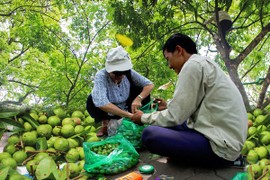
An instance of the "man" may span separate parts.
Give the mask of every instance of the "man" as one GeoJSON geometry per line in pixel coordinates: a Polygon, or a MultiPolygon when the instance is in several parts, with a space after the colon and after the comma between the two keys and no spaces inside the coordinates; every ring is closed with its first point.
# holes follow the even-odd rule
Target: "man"
{"type": "Polygon", "coordinates": [[[178,76],[173,97],[168,104],[163,99],[157,99],[159,106],[159,111],[148,114],[144,114],[138,110],[132,117],[133,122],[140,124],[151,124],[143,131],[142,138],[142,142],[151,152],[183,161],[185,160],[203,163],[209,165],[219,165],[230,164],[239,157],[242,148],[247,136],[247,113],[240,93],[235,85],[224,73],[217,64],[206,57],[201,56],[197,54],[196,45],[191,38],[185,35],[177,33],[173,35],[168,39],[163,48],[163,52],[164,56],[168,62],[169,67],[175,71],[178,76]]]}
{"type": "MultiPolygon", "coordinates": [[[[150,93],[154,87],[153,83],[148,79],[132,69],[133,66],[129,55],[122,46],[118,46],[118,47],[110,49],[108,53],[106,58],[105,67],[96,73],[94,81],[94,86],[92,91],[87,100],[86,108],[91,116],[95,119],[95,123],[101,122],[101,129],[97,132],[97,136],[101,136],[108,135],[108,125],[109,121],[112,120],[111,123],[124,117],[130,118],[134,112],[144,104],[148,103],[150,100],[150,93]]],[[[112,127],[113,131],[115,130],[115,127],[112,127]]],[[[109,134],[113,135],[113,132],[109,134]]]]}

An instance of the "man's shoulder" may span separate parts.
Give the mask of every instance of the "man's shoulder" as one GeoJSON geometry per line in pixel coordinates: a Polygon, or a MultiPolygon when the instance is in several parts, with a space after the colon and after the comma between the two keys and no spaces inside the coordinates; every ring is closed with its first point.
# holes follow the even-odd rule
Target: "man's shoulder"
{"type": "Polygon", "coordinates": [[[198,54],[195,54],[191,55],[191,56],[187,62],[187,64],[200,64],[207,60],[208,60],[208,58],[204,56],[202,56],[198,54]]]}

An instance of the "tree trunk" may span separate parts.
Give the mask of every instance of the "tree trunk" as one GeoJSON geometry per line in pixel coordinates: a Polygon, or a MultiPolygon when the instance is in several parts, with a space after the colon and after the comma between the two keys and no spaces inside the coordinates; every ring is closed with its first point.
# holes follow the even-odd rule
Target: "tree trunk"
{"type": "Polygon", "coordinates": [[[234,61],[225,61],[226,66],[231,79],[232,79],[232,80],[235,84],[239,90],[241,94],[247,111],[250,111],[251,109],[249,102],[249,100],[244,87],[240,79],[238,74],[237,67],[238,67],[234,61]]]}
{"type": "Polygon", "coordinates": [[[266,101],[265,98],[266,94],[268,88],[270,83],[270,67],[269,65],[268,71],[262,86],[261,92],[259,96],[257,106],[258,108],[262,108],[262,109],[267,106],[269,102],[268,98],[266,98],[266,101]],[[264,101],[265,99],[265,102],[264,101]]]}

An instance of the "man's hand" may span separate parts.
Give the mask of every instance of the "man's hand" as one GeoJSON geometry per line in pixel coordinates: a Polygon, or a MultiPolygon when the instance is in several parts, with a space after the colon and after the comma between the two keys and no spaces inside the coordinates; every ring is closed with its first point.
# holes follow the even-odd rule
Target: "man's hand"
{"type": "Polygon", "coordinates": [[[132,121],[137,124],[142,125],[141,118],[141,117],[143,114],[143,112],[139,110],[138,109],[135,113],[134,115],[133,113],[133,116],[131,118],[132,121]]]}
{"type": "Polygon", "coordinates": [[[167,103],[164,99],[158,98],[157,98],[152,102],[157,103],[158,107],[158,111],[163,111],[161,110],[167,109],[167,103]]]}

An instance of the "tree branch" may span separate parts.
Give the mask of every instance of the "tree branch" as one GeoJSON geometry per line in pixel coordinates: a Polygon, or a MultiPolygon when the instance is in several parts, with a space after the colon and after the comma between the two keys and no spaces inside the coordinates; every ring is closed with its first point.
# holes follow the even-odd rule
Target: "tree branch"
{"type": "Polygon", "coordinates": [[[261,91],[258,99],[257,106],[259,108],[261,108],[263,104],[263,102],[265,98],[266,93],[270,83],[270,66],[269,66],[267,74],[263,83],[261,91]]]}
{"type": "Polygon", "coordinates": [[[13,80],[9,80],[7,81],[17,83],[31,88],[39,88],[39,86],[30,85],[19,81],[13,80]]]}
{"type": "Polygon", "coordinates": [[[23,46],[21,52],[11,59],[7,61],[9,62],[7,63],[10,63],[21,56],[23,54],[28,50],[30,49],[30,46],[25,49],[23,49],[23,46]]]}
{"type": "Polygon", "coordinates": [[[12,104],[17,105],[22,105],[22,102],[26,99],[28,95],[34,92],[34,90],[32,90],[28,92],[23,96],[18,99],[18,101],[6,101],[0,102],[0,106],[12,104]]]}
{"type": "Polygon", "coordinates": [[[245,72],[241,78],[242,80],[254,67],[255,69],[256,65],[262,60],[257,60],[259,61],[255,62],[255,64],[253,64],[251,68],[247,71],[245,72]]]}
{"type": "Polygon", "coordinates": [[[233,60],[236,62],[238,63],[236,64],[240,64],[252,51],[261,41],[264,37],[270,30],[270,23],[269,23],[264,27],[263,27],[261,32],[257,35],[247,47],[233,60]]]}

